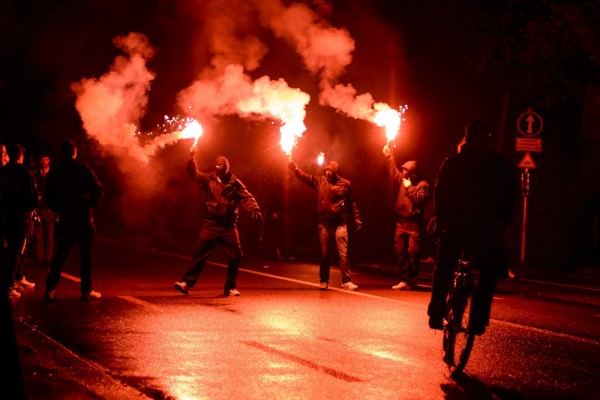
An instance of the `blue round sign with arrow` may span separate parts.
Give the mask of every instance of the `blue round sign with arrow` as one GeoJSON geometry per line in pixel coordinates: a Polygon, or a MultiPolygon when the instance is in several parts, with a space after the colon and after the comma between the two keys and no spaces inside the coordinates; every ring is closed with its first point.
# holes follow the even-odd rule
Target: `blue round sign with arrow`
{"type": "Polygon", "coordinates": [[[543,128],[543,121],[540,115],[536,113],[531,109],[527,109],[527,111],[520,115],[517,121],[517,128],[520,134],[527,137],[534,137],[540,134],[543,128]]]}

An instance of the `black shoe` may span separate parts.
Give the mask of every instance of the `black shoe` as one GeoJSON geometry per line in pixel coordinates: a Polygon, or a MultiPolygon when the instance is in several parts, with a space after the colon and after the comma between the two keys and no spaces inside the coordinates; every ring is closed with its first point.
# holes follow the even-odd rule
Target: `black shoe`
{"type": "Polygon", "coordinates": [[[444,327],[443,322],[443,318],[441,317],[430,317],[429,320],[429,327],[432,329],[439,330],[443,330],[444,327]]]}
{"type": "Polygon", "coordinates": [[[484,334],[486,330],[486,328],[484,324],[473,324],[473,325],[469,327],[469,332],[470,332],[478,336],[480,336],[484,334]]]}

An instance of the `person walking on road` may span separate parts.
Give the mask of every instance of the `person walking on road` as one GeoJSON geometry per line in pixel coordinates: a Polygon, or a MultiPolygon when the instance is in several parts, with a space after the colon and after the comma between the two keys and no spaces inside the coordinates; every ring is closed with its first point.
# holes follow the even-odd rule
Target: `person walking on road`
{"type": "Polygon", "coordinates": [[[9,161],[0,171],[0,183],[4,205],[5,231],[9,292],[9,297],[14,298],[22,296],[19,291],[35,288],[35,283],[28,281],[22,272],[21,266],[26,244],[27,233],[30,226],[32,213],[37,205],[38,197],[35,182],[33,175],[23,164],[25,148],[19,144],[8,145],[8,153],[9,161]]]}
{"type": "Polygon", "coordinates": [[[391,288],[395,290],[410,290],[416,288],[416,280],[420,270],[421,242],[425,232],[424,213],[425,204],[430,196],[430,190],[429,183],[419,178],[417,171],[417,161],[407,161],[398,170],[390,148],[386,145],[383,149],[386,166],[391,177],[396,191],[394,211],[396,223],[393,245],[400,272],[400,282],[391,288]]]}
{"type": "Polygon", "coordinates": [[[330,260],[328,248],[331,235],[335,240],[339,256],[342,283],[342,287],[349,290],[356,290],[358,286],[352,282],[350,274],[350,260],[348,256],[348,232],[346,218],[347,214],[351,217],[354,224],[354,229],[356,233],[363,226],[360,219],[358,207],[352,193],[350,181],[340,176],[338,162],[330,161],[324,168],[322,177],[310,175],[300,169],[293,160],[289,160],[289,168],[299,180],[315,190],[317,194],[317,206],[318,232],[320,244],[320,290],[328,289],[330,277],[330,260]]]}
{"type": "Polygon", "coordinates": [[[431,298],[428,308],[429,326],[433,329],[442,329],[448,287],[451,281],[456,263],[463,249],[474,249],[473,261],[480,269],[478,283],[473,298],[469,328],[477,335],[483,334],[489,323],[491,306],[498,279],[508,277],[508,262],[504,246],[504,239],[515,208],[517,185],[514,172],[508,160],[502,155],[490,149],[491,130],[487,124],[481,121],[474,121],[466,126],[463,141],[459,147],[458,153],[447,158],[442,164],[437,174],[434,190],[434,208],[435,230],[439,243],[437,263],[434,270],[431,298]]]}
{"type": "Polygon", "coordinates": [[[187,162],[187,173],[206,194],[206,208],[202,228],[192,258],[192,267],[183,275],[182,279],[174,284],[174,288],[186,295],[190,294],[191,289],[195,286],[209,256],[217,245],[221,245],[227,258],[228,265],[224,290],[224,296],[240,296],[236,286],[237,277],[243,254],[237,228],[238,214],[238,206],[251,213],[253,219],[258,222],[262,222],[263,218],[258,203],[242,182],[230,170],[229,160],[223,156],[217,157],[215,161],[215,171],[211,173],[205,173],[197,170],[195,160],[195,152],[191,151],[192,159],[187,162]]]}
{"type": "Polygon", "coordinates": [[[45,193],[47,202],[50,208],[58,214],[57,234],[58,238],[58,245],[57,250],[53,257],[46,280],[46,286],[44,297],[47,302],[56,302],[56,290],[60,280],[62,268],[67,259],[74,244],[78,245],[81,258],[80,279],[81,301],[96,300],[101,299],[101,293],[93,290],[92,279],[92,258],[95,229],[93,214],[93,209],[102,198],[103,186],[91,168],[77,161],[77,146],[73,141],[67,140],[62,145],[61,150],[62,160],[58,166],[49,171],[46,181],[45,193]]]}

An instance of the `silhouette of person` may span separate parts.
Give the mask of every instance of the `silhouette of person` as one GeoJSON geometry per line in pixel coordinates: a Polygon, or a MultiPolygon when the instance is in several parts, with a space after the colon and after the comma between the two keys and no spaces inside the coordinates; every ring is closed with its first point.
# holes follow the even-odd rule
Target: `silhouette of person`
{"type": "Polygon", "coordinates": [[[21,267],[23,255],[25,250],[27,233],[31,223],[31,215],[38,203],[37,190],[33,175],[23,164],[25,148],[18,144],[13,144],[8,147],[9,162],[0,170],[0,177],[4,203],[4,208],[7,262],[9,273],[9,297],[21,297],[19,290],[31,289],[35,288],[35,283],[29,282],[22,273],[21,267]]]}
{"type": "Polygon", "coordinates": [[[44,268],[49,269],[53,254],[54,242],[54,232],[56,217],[56,212],[50,208],[47,202],[45,193],[46,189],[46,179],[49,172],[51,159],[49,153],[42,153],[39,160],[39,168],[34,172],[34,176],[38,190],[38,211],[39,221],[35,226],[36,262],[44,268]]]}
{"type": "Polygon", "coordinates": [[[103,189],[102,185],[92,169],[76,160],[78,154],[76,145],[72,140],[67,140],[62,143],[61,152],[62,158],[60,164],[50,170],[47,176],[45,192],[47,202],[50,208],[59,214],[57,227],[58,245],[50,266],[50,270],[47,276],[44,297],[47,302],[56,302],[56,290],[60,280],[62,268],[67,259],[74,244],[78,246],[81,258],[80,276],[81,280],[80,289],[82,301],[97,300],[102,297],[100,292],[93,290],[92,273],[92,262],[93,244],[96,231],[93,216],[93,208],[98,204],[102,197],[103,189]]]}
{"type": "Polygon", "coordinates": [[[442,164],[437,174],[434,190],[434,214],[439,244],[437,263],[434,270],[431,300],[428,308],[429,324],[432,329],[442,329],[447,292],[457,260],[461,257],[461,251],[466,250],[473,253],[472,261],[480,270],[479,281],[473,297],[469,327],[475,334],[482,335],[489,323],[490,312],[497,281],[508,276],[508,263],[504,248],[503,238],[506,233],[514,211],[517,186],[514,172],[504,156],[490,149],[491,130],[487,124],[481,121],[473,121],[466,126],[463,140],[458,149],[458,153],[447,158],[442,164]]]}

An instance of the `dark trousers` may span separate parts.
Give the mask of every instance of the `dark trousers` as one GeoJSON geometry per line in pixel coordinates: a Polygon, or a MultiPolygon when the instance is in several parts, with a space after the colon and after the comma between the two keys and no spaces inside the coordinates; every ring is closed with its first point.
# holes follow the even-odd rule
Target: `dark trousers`
{"type": "Polygon", "coordinates": [[[439,242],[437,263],[434,272],[431,299],[428,309],[428,315],[435,318],[439,318],[445,314],[445,304],[449,287],[452,281],[455,265],[461,254],[462,249],[471,246],[475,246],[472,261],[473,267],[479,269],[479,277],[476,290],[473,296],[471,322],[475,324],[487,326],[489,322],[493,298],[498,280],[505,270],[507,263],[503,249],[501,236],[494,235],[483,240],[476,242],[462,240],[458,238],[442,237],[439,242]]]}
{"type": "Polygon", "coordinates": [[[397,221],[396,223],[394,241],[394,251],[396,255],[400,274],[400,280],[409,283],[411,279],[416,278],[420,271],[421,236],[422,237],[421,229],[418,223],[411,222],[397,221]]]}
{"type": "Polygon", "coordinates": [[[236,281],[243,253],[242,251],[237,227],[222,227],[213,222],[205,221],[200,233],[192,258],[193,265],[184,275],[182,279],[185,282],[191,287],[195,285],[202,271],[209,256],[216,247],[220,244],[227,258],[227,273],[225,285],[225,292],[236,287],[236,281]]]}
{"type": "Polygon", "coordinates": [[[40,209],[39,212],[40,222],[35,227],[36,262],[40,265],[49,266],[52,260],[54,245],[54,230],[56,218],[56,213],[50,209],[40,209]]]}
{"type": "Polygon", "coordinates": [[[5,227],[6,251],[6,256],[8,283],[9,287],[13,287],[15,279],[20,280],[23,276],[20,267],[26,241],[27,229],[30,223],[29,213],[25,214],[27,215],[19,214],[20,215],[8,214],[5,217],[6,223],[5,227]]]}
{"type": "Polygon", "coordinates": [[[66,217],[61,215],[60,220],[56,226],[58,239],[58,247],[50,265],[50,270],[46,280],[46,290],[54,290],[58,286],[61,276],[63,266],[67,259],[74,244],[77,244],[81,258],[80,277],[81,281],[80,288],[82,294],[89,293],[92,289],[92,274],[91,272],[92,264],[93,242],[95,234],[95,226],[92,217],[86,217],[81,218],[71,217],[66,217]]]}
{"type": "Polygon", "coordinates": [[[320,245],[320,282],[329,282],[330,276],[330,267],[329,244],[330,237],[334,236],[339,257],[341,274],[342,276],[342,284],[351,281],[350,272],[350,262],[348,256],[348,232],[346,224],[330,224],[320,221],[318,225],[318,230],[320,245]]]}

